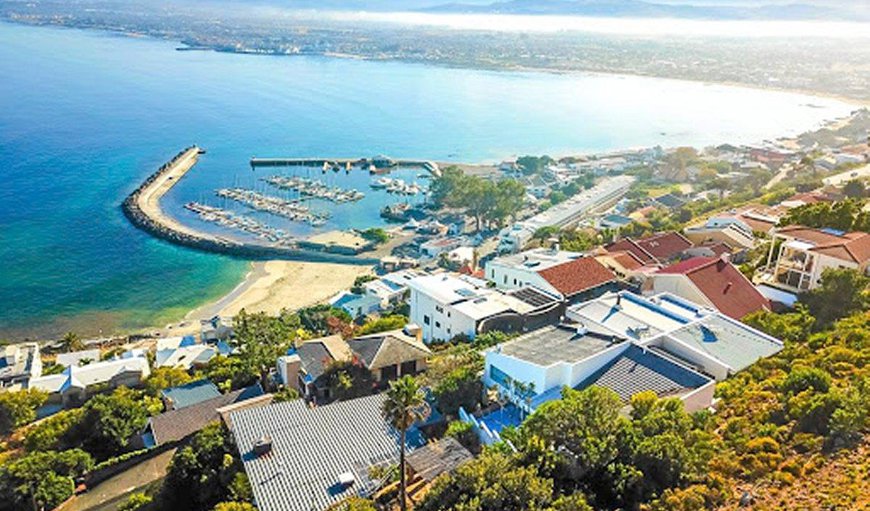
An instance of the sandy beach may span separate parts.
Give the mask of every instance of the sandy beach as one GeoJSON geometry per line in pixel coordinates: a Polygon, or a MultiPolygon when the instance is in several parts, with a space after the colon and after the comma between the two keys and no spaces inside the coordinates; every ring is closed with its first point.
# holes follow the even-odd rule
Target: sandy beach
{"type": "Polygon", "coordinates": [[[326,301],[340,291],[351,287],[356,277],[374,272],[369,266],[274,260],[270,261],[252,263],[252,269],[241,284],[228,294],[217,301],[195,309],[186,316],[185,322],[192,322],[198,326],[198,320],[210,318],[216,315],[225,316],[233,316],[243,309],[249,312],[265,312],[269,314],[277,314],[283,309],[294,310],[326,301]]]}

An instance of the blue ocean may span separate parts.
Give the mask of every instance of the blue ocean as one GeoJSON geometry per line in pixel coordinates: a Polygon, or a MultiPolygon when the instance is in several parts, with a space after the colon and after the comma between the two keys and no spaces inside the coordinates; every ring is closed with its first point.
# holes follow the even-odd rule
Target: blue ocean
{"type": "MultiPolygon", "coordinates": [[[[186,222],[197,220],[182,206],[189,201],[215,202],[214,189],[230,186],[264,189],[260,178],[275,172],[250,169],[251,156],[311,157],[370,157],[378,154],[443,161],[484,162],[522,154],[562,155],[633,147],[758,142],[816,127],[823,120],[849,113],[851,105],[830,99],[734,87],[625,76],[482,71],[316,57],[270,57],[176,50],[173,42],[128,37],[85,31],[0,24],[0,218],[0,340],[54,335],[71,330],[94,336],[164,324],[232,289],[249,269],[249,262],[175,247],[130,227],[119,207],[124,197],[161,164],[185,146],[195,143],[209,150],[192,172],[165,198],[165,209],[186,222]]],[[[364,206],[335,210],[329,228],[356,227],[379,224],[378,207],[389,199],[372,197],[364,206]]],[[[367,175],[347,183],[339,172],[331,177],[335,186],[353,186],[366,193],[367,175]]]]}

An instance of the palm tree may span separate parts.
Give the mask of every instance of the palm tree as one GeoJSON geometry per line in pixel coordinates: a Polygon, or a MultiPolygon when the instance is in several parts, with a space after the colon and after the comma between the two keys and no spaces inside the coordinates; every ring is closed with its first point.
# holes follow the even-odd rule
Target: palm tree
{"type": "Polygon", "coordinates": [[[61,345],[67,353],[80,350],[84,348],[84,344],[78,336],[78,335],[73,332],[67,332],[61,340],[61,345]]]}
{"type": "Polygon", "coordinates": [[[406,477],[405,464],[406,434],[408,429],[416,422],[425,418],[429,411],[422,388],[413,377],[407,375],[390,383],[390,387],[386,393],[387,397],[382,406],[382,415],[400,434],[400,459],[399,463],[400,479],[400,510],[406,511],[406,477]]]}

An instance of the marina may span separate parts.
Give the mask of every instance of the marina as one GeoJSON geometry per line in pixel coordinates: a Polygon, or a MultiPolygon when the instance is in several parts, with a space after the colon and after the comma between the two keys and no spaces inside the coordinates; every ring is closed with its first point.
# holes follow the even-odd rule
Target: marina
{"type": "Polygon", "coordinates": [[[239,188],[222,188],[214,193],[219,197],[235,201],[255,210],[266,212],[287,218],[294,221],[307,223],[315,227],[324,225],[329,216],[329,212],[312,212],[309,207],[301,204],[297,201],[283,199],[278,197],[266,195],[255,191],[239,188]]]}
{"type": "Polygon", "coordinates": [[[206,205],[195,202],[186,203],[184,208],[197,214],[200,219],[206,222],[214,223],[223,227],[234,229],[253,235],[261,239],[283,246],[291,246],[295,245],[295,239],[284,231],[270,226],[249,217],[243,216],[221,208],[206,205]]]}
{"type": "Polygon", "coordinates": [[[330,187],[320,180],[296,176],[290,177],[274,175],[263,179],[268,184],[280,189],[295,191],[305,196],[322,199],[337,203],[353,202],[358,201],[365,197],[364,193],[354,189],[349,190],[338,187],[330,187]]]}

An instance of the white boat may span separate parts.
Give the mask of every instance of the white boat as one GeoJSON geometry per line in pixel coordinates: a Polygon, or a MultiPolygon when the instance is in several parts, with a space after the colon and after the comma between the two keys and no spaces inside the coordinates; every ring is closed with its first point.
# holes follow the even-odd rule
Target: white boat
{"type": "Polygon", "coordinates": [[[382,189],[390,187],[393,184],[393,180],[387,177],[381,177],[374,181],[370,185],[371,187],[377,189],[382,189]]]}

